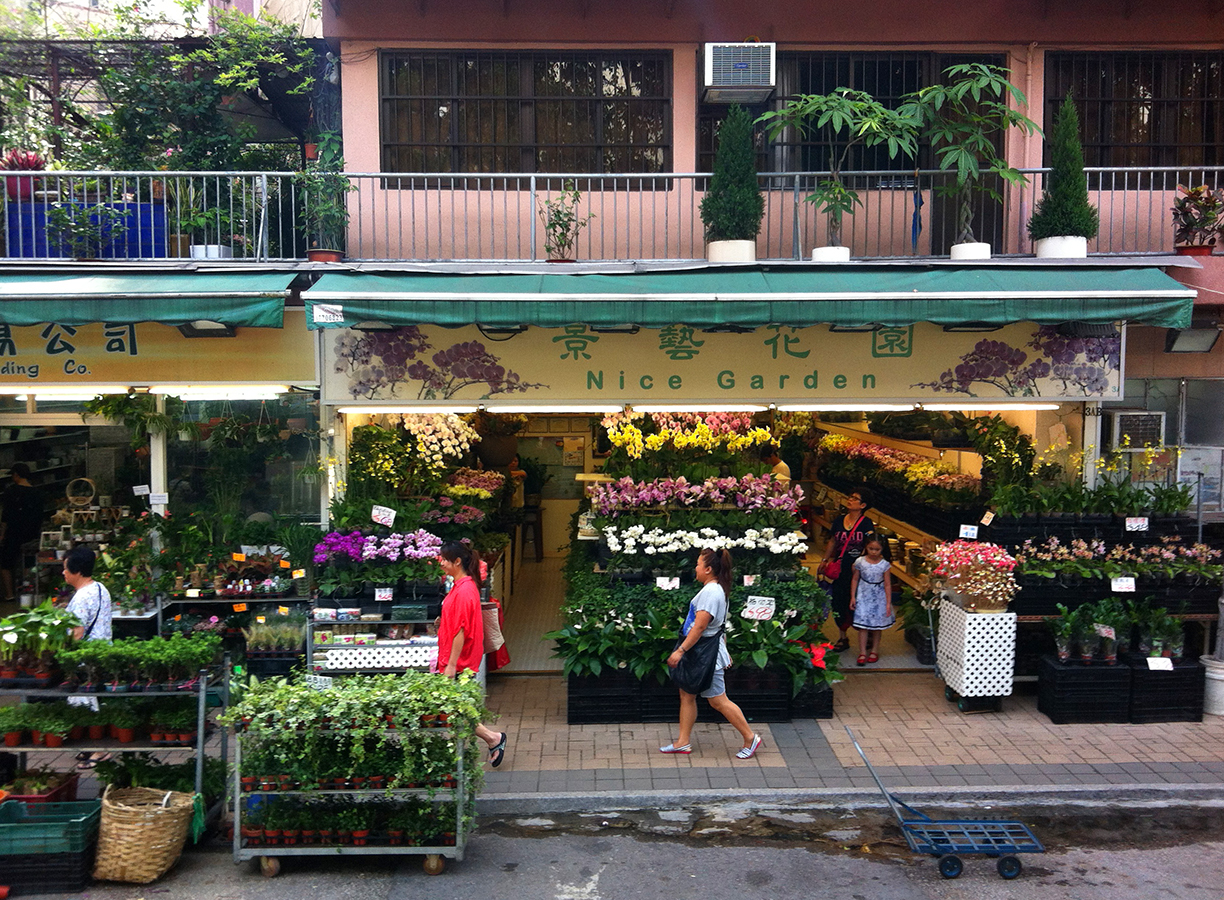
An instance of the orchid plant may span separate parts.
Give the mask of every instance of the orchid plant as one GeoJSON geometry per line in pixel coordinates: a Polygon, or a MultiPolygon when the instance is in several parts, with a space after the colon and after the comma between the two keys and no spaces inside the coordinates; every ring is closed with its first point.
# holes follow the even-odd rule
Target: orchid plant
{"type": "Polygon", "coordinates": [[[931,555],[930,577],[938,588],[960,594],[965,605],[983,609],[1005,609],[1019,589],[1012,574],[1018,562],[1002,547],[995,544],[964,540],[956,540],[939,545],[931,555]]]}

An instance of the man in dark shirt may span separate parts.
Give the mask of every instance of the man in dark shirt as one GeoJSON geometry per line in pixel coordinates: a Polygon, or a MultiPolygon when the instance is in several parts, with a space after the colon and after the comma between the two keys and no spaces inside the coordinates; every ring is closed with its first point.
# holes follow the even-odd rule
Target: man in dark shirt
{"type": "Polygon", "coordinates": [[[43,517],[42,493],[28,481],[31,471],[25,463],[17,462],[11,467],[12,482],[0,496],[0,574],[5,599],[11,601],[15,596],[15,573],[22,569],[22,545],[39,536],[43,517]]]}

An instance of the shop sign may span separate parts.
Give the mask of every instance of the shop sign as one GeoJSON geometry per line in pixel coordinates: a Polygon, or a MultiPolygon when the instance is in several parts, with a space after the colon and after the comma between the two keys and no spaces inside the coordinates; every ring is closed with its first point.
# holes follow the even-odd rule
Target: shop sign
{"type": "Polygon", "coordinates": [[[331,330],[324,336],[324,399],[331,403],[489,400],[532,403],[631,403],[687,401],[791,401],[864,402],[1034,398],[1079,401],[1121,398],[1121,337],[1085,339],[1060,336],[1053,327],[1018,323],[987,334],[946,332],[936,325],[923,324],[858,333],[830,332],[826,326],[803,328],[773,325],[747,333],[709,332],[678,325],[632,333],[596,331],[579,324],[555,329],[531,328],[507,337],[490,336],[473,325],[457,329],[415,325],[387,331],[331,330]]]}
{"type": "Polygon", "coordinates": [[[186,383],[230,382],[313,383],[315,378],[313,338],[299,317],[286,313],[285,328],[238,328],[233,338],[186,338],[174,327],[150,323],[111,325],[98,323],[80,326],[49,324],[26,327],[0,325],[0,386],[19,387],[58,385],[186,383]]]}

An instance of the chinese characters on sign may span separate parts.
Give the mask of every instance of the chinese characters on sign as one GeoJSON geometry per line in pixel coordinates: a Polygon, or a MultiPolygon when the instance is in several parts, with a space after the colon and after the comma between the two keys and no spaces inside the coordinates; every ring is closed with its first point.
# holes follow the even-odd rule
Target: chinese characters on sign
{"type": "MultiPolygon", "coordinates": [[[[81,342],[78,327],[51,323],[38,330],[38,339],[43,342],[42,355],[54,357],[78,353],[78,349],[88,350],[81,342]]],[[[104,353],[134,356],[139,355],[135,324],[105,324],[103,328],[104,353]]],[[[11,325],[0,325],[0,357],[18,357],[22,353],[11,325]]],[[[38,379],[41,366],[38,362],[23,363],[7,362],[0,368],[0,375],[22,375],[32,379],[38,379]]],[[[62,374],[74,376],[87,376],[91,374],[89,367],[72,356],[68,356],[62,363],[62,374]]],[[[26,356],[39,352],[26,346],[26,356]]]]}
{"type": "Polygon", "coordinates": [[[566,351],[560,355],[561,359],[571,358],[576,361],[583,359],[591,360],[591,355],[587,351],[590,344],[598,342],[599,336],[587,332],[586,326],[581,324],[575,324],[564,327],[564,333],[552,338],[553,343],[561,342],[566,351]]]}

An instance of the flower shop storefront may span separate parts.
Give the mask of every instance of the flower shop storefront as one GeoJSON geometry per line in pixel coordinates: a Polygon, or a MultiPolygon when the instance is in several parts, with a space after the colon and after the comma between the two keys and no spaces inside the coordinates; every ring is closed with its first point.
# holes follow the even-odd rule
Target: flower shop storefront
{"type": "MultiPolygon", "coordinates": [[[[966,267],[864,265],[844,268],[776,267],[556,274],[557,269],[477,275],[452,272],[328,273],[305,294],[309,327],[323,330],[323,403],[338,412],[336,459],[343,465],[346,441],[370,423],[419,429],[428,416],[507,414],[589,416],[588,445],[601,450],[578,457],[586,494],[549,514],[560,526],[546,545],[568,544],[563,628],[551,634],[570,680],[570,721],[662,721],[674,718],[676,698],[663,665],[689,597],[692,562],[702,546],[729,547],[737,560],[729,640],[748,694],[760,701],[752,714],[763,720],[828,712],[837,661],[821,635],[828,597],[803,564],[820,556],[804,521],[834,510],[846,483],[824,484],[809,468],[823,435],[864,433],[861,411],[1000,412],[1046,443],[1052,425],[1075,448],[1095,440],[1095,420],[1083,415],[1084,405],[1121,397],[1123,337],[1119,321],[1178,322],[1187,318],[1192,295],[1156,270],[1113,267],[966,267]],[[1112,353],[1075,339],[1058,344],[1065,322],[1094,323],[1112,335],[1112,353]],[[759,450],[779,445],[796,484],[774,477],[759,450]]],[[[964,447],[947,454],[927,443],[925,478],[936,489],[946,481],[971,498],[945,511],[958,525],[978,523],[982,459],[964,447]]]]}

